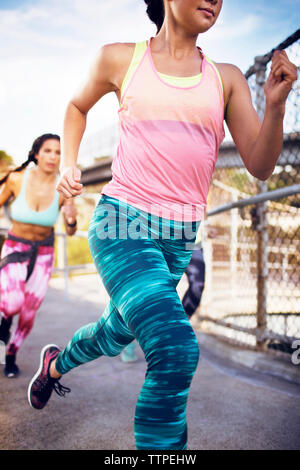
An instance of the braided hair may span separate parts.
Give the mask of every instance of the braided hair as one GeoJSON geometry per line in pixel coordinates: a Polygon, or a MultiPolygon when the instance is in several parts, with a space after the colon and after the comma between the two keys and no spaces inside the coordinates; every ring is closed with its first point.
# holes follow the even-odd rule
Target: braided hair
{"type": "Polygon", "coordinates": [[[157,29],[157,33],[159,32],[161,28],[164,21],[165,12],[164,9],[164,5],[163,0],[144,0],[147,6],[147,8],[146,12],[150,20],[156,25],[157,29]]]}
{"type": "Polygon", "coordinates": [[[28,159],[24,162],[18,167],[11,171],[4,177],[0,180],[0,186],[5,183],[10,173],[15,172],[19,172],[26,168],[30,162],[35,162],[33,163],[37,164],[37,160],[35,157],[39,152],[40,149],[45,141],[50,139],[54,139],[60,141],[60,137],[58,135],[54,134],[43,134],[43,135],[35,139],[32,145],[32,147],[28,154],[28,159]]]}

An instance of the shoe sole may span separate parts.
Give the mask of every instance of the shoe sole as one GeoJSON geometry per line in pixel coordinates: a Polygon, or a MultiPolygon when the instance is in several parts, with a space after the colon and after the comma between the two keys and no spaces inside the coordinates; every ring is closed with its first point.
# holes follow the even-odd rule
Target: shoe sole
{"type": "Polygon", "coordinates": [[[28,396],[28,401],[31,407],[35,409],[37,409],[32,405],[30,396],[31,394],[31,388],[33,384],[36,379],[40,374],[42,370],[43,366],[43,364],[44,354],[47,349],[51,347],[55,347],[59,349],[57,345],[53,344],[49,344],[45,346],[44,347],[41,351],[40,356],[40,364],[38,369],[36,373],[33,377],[28,387],[27,398],[28,396]]]}
{"type": "Polygon", "coordinates": [[[5,376],[7,378],[15,378],[19,375],[19,371],[15,373],[10,373],[6,375],[5,373],[5,376]]]}

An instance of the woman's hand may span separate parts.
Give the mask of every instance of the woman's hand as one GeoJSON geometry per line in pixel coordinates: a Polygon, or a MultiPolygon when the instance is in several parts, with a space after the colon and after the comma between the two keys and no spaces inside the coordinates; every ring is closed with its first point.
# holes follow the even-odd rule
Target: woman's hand
{"type": "Polygon", "coordinates": [[[294,83],[297,79],[297,67],[289,59],[285,51],[276,50],[273,55],[271,69],[271,71],[264,87],[266,98],[266,104],[272,108],[276,107],[276,108],[284,110],[285,103],[294,83]]]}
{"type": "Polygon", "coordinates": [[[66,167],[62,169],[60,181],[57,186],[57,190],[61,195],[67,199],[72,198],[82,193],[83,186],[80,182],[81,176],[81,172],[79,168],[74,166],[72,167],[66,167]]]}
{"type": "Polygon", "coordinates": [[[66,223],[69,224],[73,224],[75,221],[76,223],[77,210],[74,204],[73,203],[72,199],[69,199],[69,200],[65,202],[62,208],[62,211],[64,215],[66,223]]]}
{"type": "Polygon", "coordinates": [[[77,230],[77,222],[76,218],[77,214],[77,210],[75,206],[74,202],[75,201],[71,198],[65,200],[62,209],[62,211],[64,218],[65,227],[67,235],[71,236],[75,234],[77,230]]]}

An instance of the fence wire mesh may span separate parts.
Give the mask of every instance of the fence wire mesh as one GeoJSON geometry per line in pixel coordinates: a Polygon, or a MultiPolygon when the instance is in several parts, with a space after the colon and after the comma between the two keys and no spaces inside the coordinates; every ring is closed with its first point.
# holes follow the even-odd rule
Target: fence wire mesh
{"type": "MultiPolygon", "coordinates": [[[[206,267],[206,282],[201,304],[198,310],[200,328],[235,342],[254,347],[275,349],[285,352],[291,352],[292,342],[295,338],[300,338],[300,157],[300,82],[298,78],[288,98],[284,123],[284,145],[273,175],[265,182],[258,181],[247,172],[233,143],[228,141],[222,145],[208,199],[208,216],[207,225],[215,228],[216,235],[212,238],[208,237],[209,230],[204,230],[203,245],[206,267]],[[234,202],[243,200],[255,195],[288,187],[299,185],[298,192],[292,195],[256,204],[250,204],[221,212],[210,216],[212,209],[234,202]]],[[[272,55],[272,51],[264,56],[257,57],[254,64],[245,75],[248,81],[254,106],[262,119],[265,104],[264,89],[265,80],[269,75],[272,55]]],[[[299,30],[276,48],[286,50],[289,59],[300,68],[300,35],[299,30]]]]}

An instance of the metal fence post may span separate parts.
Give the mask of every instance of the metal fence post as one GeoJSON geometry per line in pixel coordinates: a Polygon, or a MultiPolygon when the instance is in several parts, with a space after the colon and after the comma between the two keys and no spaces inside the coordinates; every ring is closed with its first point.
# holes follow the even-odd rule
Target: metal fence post
{"type": "Polygon", "coordinates": [[[211,301],[212,293],[212,288],[213,272],[212,268],[213,264],[213,255],[212,240],[205,236],[202,241],[204,259],[205,261],[205,289],[204,293],[205,303],[207,304],[211,301]]]}
{"type": "MultiPolygon", "coordinates": [[[[268,204],[267,201],[258,204],[257,209],[259,223],[257,227],[257,284],[257,325],[256,344],[257,348],[261,350],[264,349],[265,341],[264,334],[267,328],[267,291],[268,269],[268,204]]],[[[261,121],[263,120],[265,107],[264,86],[266,78],[266,65],[260,56],[255,58],[256,74],[256,106],[259,117],[261,121]]],[[[268,191],[268,186],[266,181],[258,181],[258,193],[264,193],[268,191]]]]}
{"type": "Polygon", "coordinates": [[[69,296],[69,278],[68,267],[67,244],[67,236],[63,229],[63,219],[61,213],[58,221],[58,225],[60,230],[60,234],[57,238],[57,251],[58,257],[57,262],[59,270],[63,270],[65,289],[65,296],[68,300],[69,296]]]}
{"type": "MultiPolygon", "coordinates": [[[[234,300],[236,298],[236,294],[239,288],[237,284],[238,282],[238,278],[237,274],[238,270],[237,262],[238,242],[238,208],[231,210],[231,219],[230,234],[231,238],[230,245],[230,275],[231,295],[234,300]]],[[[237,202],[238,198],[236,193],[232,192],[231,197],[233,202],[237,202]]]]}
{"type": "Polygon", "coordinates": [[[63,243],[64,255],[63,253],[64,259],[64,271],[65,289],[65,296],[68,300],[69,298],[69,279],[68,264],[67,245],[67,236],[68,235],[64,234],[63,239],[63,243]]]}

